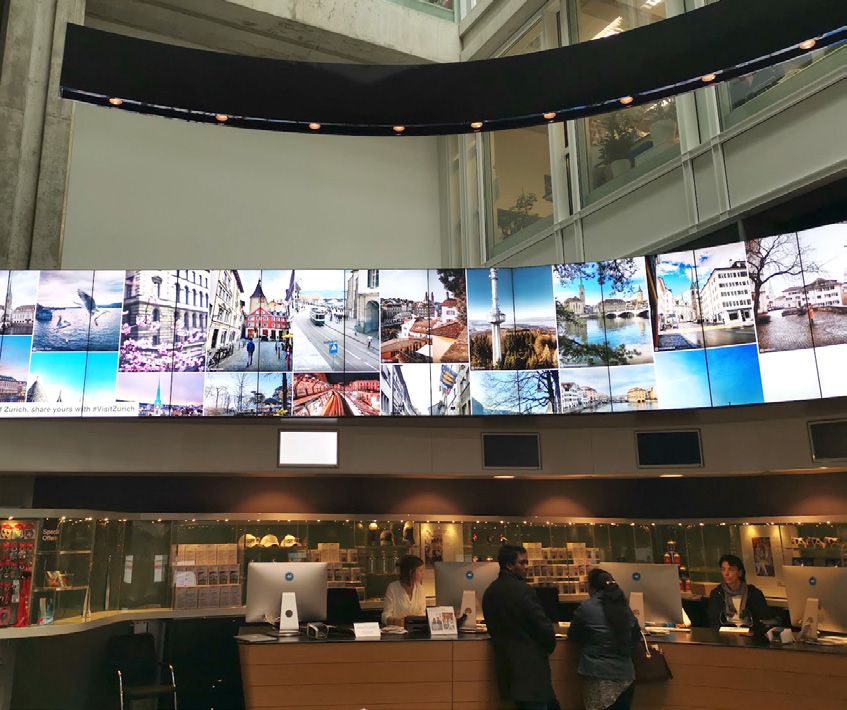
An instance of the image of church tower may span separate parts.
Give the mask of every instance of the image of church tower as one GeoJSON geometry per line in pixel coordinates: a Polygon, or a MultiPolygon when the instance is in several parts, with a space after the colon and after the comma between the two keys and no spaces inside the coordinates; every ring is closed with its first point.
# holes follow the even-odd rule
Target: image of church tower
{"type": "Polygon", "coordinates": [[[268,302],[262,288],[261,278],[260,278],[253,293],[250,298],[250,308],[249,313],[253,313],[260,308],[267,309],[268,302]]]}
{"type": "Polygon", "coordinates": [[[4,328],[4,324],[8,324],[11,325],[12,317],[12,293],[11,272],[9,272],[9,277],[8,288],[5,300],[5,304],[3,312],[0,316],[0,332],[2,332],[4,328]]]}
{"type": "Polygon", "coordinates": [[[495,366],[499,365],[502,358],[502,348],[501,325],[505,320],[505,316],[499,307],[498,290],[498,268],[491,268],[489,276],[492,286],[492,306],[490,314],[490,321],[492,332],[492,364],[495,366]]]}

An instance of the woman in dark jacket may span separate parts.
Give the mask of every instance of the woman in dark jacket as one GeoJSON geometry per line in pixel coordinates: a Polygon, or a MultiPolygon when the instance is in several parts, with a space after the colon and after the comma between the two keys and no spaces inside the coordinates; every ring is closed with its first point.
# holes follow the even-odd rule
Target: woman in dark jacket
{"type": "Polygon", "coordinates": [[[567,637],[584,645],[577,673],[582,677],[584,705],[586,710],[627,710],[631,707],[634,691],[634,667],[631,659],[633,643],[640,639],[640,628],[623,592],[608,572],[598,568],[589,571],[588,582],[590,598],[580,604],[575,612],[567,637]]]}
{"type": "Polygon", "coordinates": [[[771,614],[763,593],[753,585],[746,583],[746,572],[742,560],[734,555],[726,554],[721,557],[719,562],[723,581],[721,585],[712,590],[708,604],[709,625],[716,629],[723,625],[741,625],[752,626],[757,622],[769,618],[771,614]]]}

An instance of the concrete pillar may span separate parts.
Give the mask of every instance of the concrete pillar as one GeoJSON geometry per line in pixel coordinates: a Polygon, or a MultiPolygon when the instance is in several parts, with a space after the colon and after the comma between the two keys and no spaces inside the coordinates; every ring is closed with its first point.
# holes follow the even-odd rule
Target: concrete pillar
{"type": "Polygon", "coordinates": [[[0,162],[3,168],[0,172],[0,265],[16,268],[59,268],[61,260],[61,249],[73,116],[73,104],[59,99],[58,92],[66,23],[83,23],[86,0],[9,0],[8,21],[0,74],[0,162]]]}

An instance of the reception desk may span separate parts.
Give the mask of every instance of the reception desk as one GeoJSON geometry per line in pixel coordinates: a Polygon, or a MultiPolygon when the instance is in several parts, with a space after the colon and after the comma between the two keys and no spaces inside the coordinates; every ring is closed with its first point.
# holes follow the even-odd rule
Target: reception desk
{"type": "MultiPolygon", "coordinates": [[[[270,644],[239,644],[246,709],[267,710],[287,708],[321,708],[337,710],[494,710],[500,708],[493,669],[492,646],[486,635],[438,640],[412,637],[385,637],[379,641],[282,639],[270,644]]],[[[708,629],[695,629],[690,633],[674,633],[650,641],[660,643],[675,677],[671,682],[637,687],[634,708],[641,710],[680,710],[684,708],[740,710],[847,710],[847,646],[827,647],[800,645],[774,647],[750,637],[720,634],[708,629]]],[[[563,710],[580,710],[583,706],[577,669],[579,646],[561,639],[550,659],[554,688],[563,710]]]]}

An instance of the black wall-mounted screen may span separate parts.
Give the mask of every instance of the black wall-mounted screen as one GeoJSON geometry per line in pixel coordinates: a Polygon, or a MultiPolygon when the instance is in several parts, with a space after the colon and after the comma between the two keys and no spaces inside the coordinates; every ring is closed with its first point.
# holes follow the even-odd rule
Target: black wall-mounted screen
{"type": "Polygon", "coordinates": [[[638,463],[639,467],[699,466],[703,465],[699,430],[692,431],[642,432],[636,432],[638,463]]]}
{"type": "Polygon", "coordinates": [[[815,461],[838,460],[847,460],[847,419],[838,421],[818,422],[809,422],[812,451],[812,456],[815,461]]]}
{"type": "Polygon", "coordinates": [[[489,469],[493,468],[508,469],[520,468],[525,469],[540,469],[540,448],[538,434],[483,434],[483,467],[489,469]]]}

